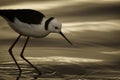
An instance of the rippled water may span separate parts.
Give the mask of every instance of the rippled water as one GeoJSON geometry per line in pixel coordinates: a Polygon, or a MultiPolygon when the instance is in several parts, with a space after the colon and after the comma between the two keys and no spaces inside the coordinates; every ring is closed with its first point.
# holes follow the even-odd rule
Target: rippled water
{"type": "MultiPolygon", "coordinates": [[[[120,60],[119,62],[120,56],[120,36],[119,38],[120,30],[120,16],[119,18],[120,1],[116,0],[103,0],[99,1],[91,0],[68,0],[70,1],[64,0],[35,0],[37,1],[27,0],[28,1],[22,0],[17,1],[9,0],[1,0],[0,3],[0,9],[4,9],[13,8],[17,9],[20,8],[30,8],[43,12],[47,17],[52,16],[54,16],[61,21],[63,25],[62,30],[68,38],[73,44],[73,46],[71,46],[58,34],[50,34],[50,35],[43,39],[38,39],[31,38],[24,53],[25,53],[26,58],[31,62],[32,62],[42,73],[41,77],[40,75],[37,80],[120,80],[120,60]]],[[[19,34],[17,34],[8,27],[7,23],[1,17],[0,19],[0,80],[16,80],[19,73],[19,72],[14,62],[10,56],[8,52],[8,50],[10,46],[17,36],[19,34]]],[[[15,47],[14,51],[13,52],[23,71],[20,80],[34,80],[34,78],[37,74],[33,68],[20,58],[19,54],[24,42],[25,38],[26,37],[22,37],[20,41],[15,47]]]]}
{"type": "MultiPolygon", "coordinates": [[[[90,56],[87,57],[85,53],[87,49],[89,53],[86,54],[92,54],[94,51],[94,55],[98,55],[95,53],[102,51],[100,50],[108,51],[106,50],[113,49],[114,51],[114,48],[105,48],[101,47],[95,48],[97,47],[91,47],[87,48],[87,46],[81,49],[80,48],[76,48],[79,50],[76,52],[71,52],[77,49],[75,48],[60,48],[60,47],[55,49],[51,48],[47,48],[48,51],[44,51],[44,48],[36,47],[32,47],[32,48],[28,46],[28,47],[25,52],[25,54],[26,58],[36,66],[42,73],[42,75],[38,77],[38,80],[85,80],[118,80],[120,79],[119,75],[120,75],[119,63],[110,63],[109,60],[112,59],[112,55],[111,57],[106,55],[106,58],[105,56],[100,58],[100,56],[95,58],[90,58],[90,56]],[[86,58],[80,58],[80,56],[86,56],[86,58]],[[64,52],[68,52],[66,53],[60,53],[60,51],[64,52]],[[69,49],[72,49],[70,52],[69,49]],[[82,53],[80,52],[78,51],[82,51],[82,53]],[[82,54],[83,53],[85,54],[82,54]],[[109,59],[106,59],[107,58],[109,59]]],[[[3,50],[2,52],[1,50],[1,57],[2,61],[0,61],[0,80],[8,80],[9,77],[9,80],[16,80],[17,75],[18,77],[19,72],[15,64],[12,60],[7,51],[3,50]]],[[[19,63],[22,68],[23,71],[21,76],[20,79],[21,80],[34,80],[34,76],[36,76],[37,75],[34,69],[29,66],[26,62],[21,59],[20,58],[18,52],[19,54],[20,47],[16,47],[16,48],[14,51],[14,52],[19,63]]],[[[101,56],[102,54],[104,52],[101,52],[101,56]]]]}
{"type": "MultiPolygon", "coordinates": [[[[38,80],[40,79],[41,80],[55,80],[53,79],[58,80],[78,80],[82,79],[91,80],[118,80],[120,79],[119,75],[120,75],[119,67],[115,67],[118,65],[110,66],[112,65],[94,65],[90,66],[88,65],[82,66],[84,65],[67,64],[63,65],[62,63],[62,65],[58,65],[54,64],[55,65],[40,64],[42,65],[35,65],[42,71],[43,75],[41,76],[39,76],[38,80]]],[[[8,80],[9,77],[9,80],[11,80],[16,79],[18,72],[18,70],[16,69],[14,64],[1,64],[0,67],[1,65],[0,69],[0,73],[3,73],[0,76],[1,80],[8,80]]],[[[24,80],[32,80],[35,75],[35,74],[34,70],[29,67],[29,66],[25,64],[21,64],[23,72],[21,78],[19,79],[24,80]]]]}

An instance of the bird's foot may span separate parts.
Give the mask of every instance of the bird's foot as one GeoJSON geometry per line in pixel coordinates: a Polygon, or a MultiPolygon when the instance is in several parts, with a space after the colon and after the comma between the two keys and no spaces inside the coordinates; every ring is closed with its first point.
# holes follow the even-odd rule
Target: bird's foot
{"type": "Polygon", "coordinates": [[[41,71],[40,73],[39,71],[38,74],[34,76],[34,79],[36,80],[38,77],[42,75],[41,71]]]}

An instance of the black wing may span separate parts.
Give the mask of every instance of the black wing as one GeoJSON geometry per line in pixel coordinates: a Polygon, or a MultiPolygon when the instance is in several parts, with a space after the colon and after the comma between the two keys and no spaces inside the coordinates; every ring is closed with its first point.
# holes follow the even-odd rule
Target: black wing
{"type": "Polygon", "coordinates": [[[25,23],[34,24],[40,24],[44,16],[45,18],[45,15],[40,12],[30,9],[17,9],[15,10],[0,10],[0,15],[6,19],[12,22],[14,22],[14,19],[17,18],[21,21],[25,23]]]}

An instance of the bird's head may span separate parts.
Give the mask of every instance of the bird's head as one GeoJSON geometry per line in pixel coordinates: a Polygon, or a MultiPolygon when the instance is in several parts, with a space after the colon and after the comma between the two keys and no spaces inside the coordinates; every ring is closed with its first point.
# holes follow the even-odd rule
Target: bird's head
{"type": "Polygon", "coordinates": [[[50,18],[46,20],[45,25],[45,29],[52,33],[57,33],[61,34],[72,46],[72,44],[66,37],[62,32],[61,30],[62,26],[62,23],[58,21],[58,20],[53,17],[50,17],[50,18]]]}

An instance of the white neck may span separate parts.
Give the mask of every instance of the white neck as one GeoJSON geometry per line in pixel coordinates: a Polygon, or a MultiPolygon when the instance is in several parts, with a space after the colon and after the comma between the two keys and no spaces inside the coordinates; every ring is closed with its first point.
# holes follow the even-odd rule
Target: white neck
{"type": "Polygon", "coordinates": [[[47,19],[48,18],[44,17],[41,23],[43,25],[44,25],[47,19]]]}

